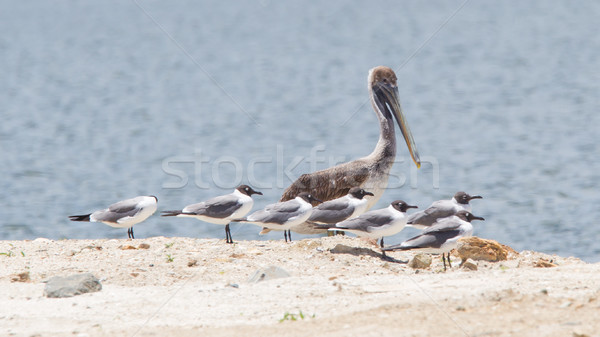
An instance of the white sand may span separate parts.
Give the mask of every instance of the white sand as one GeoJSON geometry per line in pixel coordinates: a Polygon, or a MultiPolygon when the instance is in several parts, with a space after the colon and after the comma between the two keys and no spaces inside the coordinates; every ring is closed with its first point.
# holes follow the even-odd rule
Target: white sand
{"type": "MultiPolygon", "coordinates": [[[[588,264],[576,259],[524,252],[509,260],[495,263],[478,262],[478,271],[461,270],[455,257],[453,269],[443,273],[440,258],[435,258],[432,268],[417,272],[404,264],[383,261],[373,243],[354,238],[338,236],[297,241],[287,244],[282,241],[241,241],[229,246],[222,240],[159,237],[133,240],[68,240],[0,241],[0,261],[0,336],[193,336],[206,335],[229,336],[306,336],[574,336],[578,334],[596,336],[600,335],[600,264],[588,264]],[[99,292],[61,299],[43,297],[44,281],[53,276],[64,276],[88,271],[101,279],[103,289],[99,292]],[[251,284],[246,281],[259,267],[278,266],[291,273],[291,277],[251,284]],[[349,253],[332,253],[328,250],[338,245],[362,248],[349,253]],[[533,266],[541,258],[557,264],[555,268],[537,268],[533,266]],[[30,281],[15,281],[22,272],[29,272],[30,281]],[[141,243],[149,244],[149,249],[123,249],[127,246],[138,247],[141,243]],[[286,313],[295,314],[297,319],[280,322],[286,313]]],[[[396,259],[408,260],[413,253],[392,253],[396,259]]]]}

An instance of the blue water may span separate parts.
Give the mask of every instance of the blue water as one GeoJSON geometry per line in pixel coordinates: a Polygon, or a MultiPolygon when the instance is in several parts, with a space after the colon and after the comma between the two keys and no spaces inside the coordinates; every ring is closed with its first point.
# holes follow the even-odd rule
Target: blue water
{"type": "MultiPolygon", "coordinates": [[[[217,1],[156,2],[104,1],[3,1],[0,13],[0,239],[67,238],[125,238],[126,231],[98,224],[69,222],[66,215],[89,212],[125,198],[154,193],[159,199],[159,210],[178,208],[218,194],[228,193],[236,184],[249,182],[265,196],[256,198],[255,209],[277,200],[292,180],[301,174],[370,153],[378,138],[378,124],[368,101],[366,82],[368,69],[381,64],[396,69],[403,107],[425,164],[417,172],[402,141],[389,187],[377,207],[399,198],[422,207],[462,190],[485,197],[473,202],[474,213],[487,219],[474,225],[476,235],[509,244],[518,250],[529,249],[600,261],[600,146],[600,38],[598,34],[599,2],[543,1],[469,2],[444,24],[463,2],[449,1],[325,2],[321,4],[264,0],[230,4],[217,1]]],[[[156,216],[135,227],[136,237],[160,236],[224,237],[223,227],[188,219],[167,219],[156,216]]],[[[281,232],[259,237],[257,226],[239,224],[232,229],[234,239],[280,239],[281,232]]],[[[395,243],[417,233],[410,228],[385,242],[395,243]]]]}

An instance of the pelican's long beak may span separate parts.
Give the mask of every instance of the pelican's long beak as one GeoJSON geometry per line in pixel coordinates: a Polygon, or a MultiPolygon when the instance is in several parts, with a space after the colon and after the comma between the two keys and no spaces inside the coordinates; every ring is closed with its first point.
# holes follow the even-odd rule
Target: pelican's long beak
{"type": "Polygon", "coordinates": [[[412,158],[417,167],[420,168],[421,164],[420,159],[416,145],[409,127],[402,111],[399,99],[398,88],[389,84],[378,84],[376,87],[376,97],[379,99],[383,109],[390,111],[395,118],[405,140],[412,158]]]}

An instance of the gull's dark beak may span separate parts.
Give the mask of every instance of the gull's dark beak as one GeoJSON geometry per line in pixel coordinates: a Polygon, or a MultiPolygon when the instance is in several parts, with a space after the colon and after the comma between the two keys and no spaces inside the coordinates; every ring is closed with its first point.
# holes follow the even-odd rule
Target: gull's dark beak
{"type": "Polygon", "coordinates": [[[395,118],[407,145],[412,158],[417,167],[420,168],[421,164],[420,159],[416,145],[411,132],[402,111],[399,99],[398,89],[397,86],[386,83],[378,83],[374,85],[375,97],[381,111],[389,118],[393,115],[395,118]]]}
{"type": "Polygon", "coordinates": [[[250,188],[250,193],[253,194],[263,195],[263,194],[262,192],[251,189],[250,188]]]}
{"type": "Polygon", "coordinates": [[[418,208],[418,206],[411,205],[407,205],[406,208],[418,208]]]}
{"type": "Polygon", "coordinates": [[[485,219],[482,217],[480,217],[473,215],[472,214],[471,221],[474,220],[480,220],[484,221],[485,219]]]}
{"type": "Polygon", "coordinates": [[[364,194],[365,195],[374,196],[374,194],[370,192],[365,191],[364,194]]]}
{"type": "Polygon", "coordinates": [[[470,195],[469,200],[476,199],[483,199],[482,196],[476,195],[475,196],[471,196],[470,195]]]}

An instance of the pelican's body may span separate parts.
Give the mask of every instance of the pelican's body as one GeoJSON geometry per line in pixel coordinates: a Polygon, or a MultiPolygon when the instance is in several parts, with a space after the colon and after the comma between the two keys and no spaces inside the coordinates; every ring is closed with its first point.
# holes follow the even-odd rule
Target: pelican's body
{"type": "MultiPolygon", "coordinates": [[[[394,117],[396,119],[414,162],[420,168],[420,159],[412,135],[403,115],[398,96],[397,77],[391,68],[380,66],[370,70],[368,78],[368,87],[371,103],[379,121],[380,127],[380,136],[376,146],[372,153],[365,157],[326,169],[301,176],[284,191],[280,201],[291,200],[301,192],[310,192],[317,198],[326,201],[342,197],[353,187],[359,187],[371,192],[374,196],[368,199],[367,210],[377,202],[387,187],[390,170],[394,162],[396,154],[396,140],[394,122],[394,117]]],[[[292,228],[293,231],[305,234],[320,233],[324,230],[314,229],[310,223],[303,223],[292,228]]]]}

